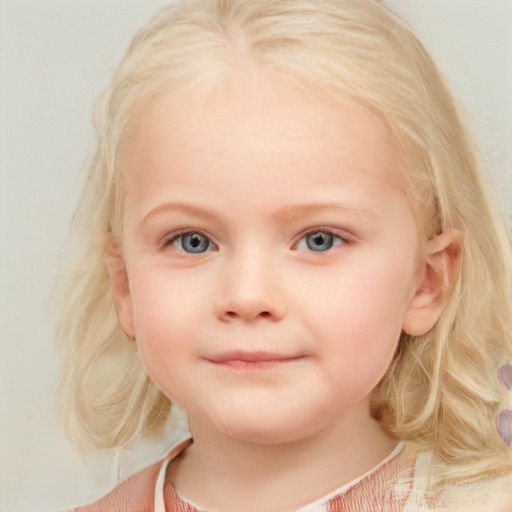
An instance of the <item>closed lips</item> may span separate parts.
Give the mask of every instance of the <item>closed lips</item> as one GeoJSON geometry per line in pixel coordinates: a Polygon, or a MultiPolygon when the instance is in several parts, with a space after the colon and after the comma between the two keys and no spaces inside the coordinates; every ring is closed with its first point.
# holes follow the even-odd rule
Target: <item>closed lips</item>
{"type": "Polygon", "coordinates": [[[214,364],[236,366],[260,366],[277,364],[295,361],[298,361],[306,356],[300,355],[294,355],[265,352],[254,352],[232,351],[209,356],[204,359],[214,364]]]}

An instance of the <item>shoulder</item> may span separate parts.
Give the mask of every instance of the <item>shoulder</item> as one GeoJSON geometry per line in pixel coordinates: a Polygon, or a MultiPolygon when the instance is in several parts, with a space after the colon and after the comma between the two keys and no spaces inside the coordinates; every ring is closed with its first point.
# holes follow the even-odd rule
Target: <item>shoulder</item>
{"type": "Polygon", "coordinates": [[[458,485],[448,485],[435,500],[428,499],[426,493],[428,478],[428,474],[432,460],[432,453],[423,453],[418,456],[417,460],[412,492],[403,512],[512,512],[512,474],[499,478],[458,485]]]}
{"type": "Polygon", "coordinates": [[[158,478],[161,471],[167,464],[171,460],[184,450],[190,445],[192,440],[188,439],[179,443],[162,459],[132,475],[122,482],[100,499],[90,504],[76,508],[68,512],[150,512],[154,510],[155,498],[158,478]]]}
{"type": "Polygon", "coordinates": [[[154,498],[156,481],[163,461],[160,461],[138,472],[119,484],[107,494],[97,501],[88,505],[74,509],[70,512],[109,512],[114,510],[117,512],[148,512],[154,509],[154,498]]]}
{"type": "Polygon", "coordinates": [[[508,475],[494,480],[489,480],[472,484],[450,487],[446,493],[445,499],[450,511],[461,512],[512,512],[512,475],[508,475]]]}

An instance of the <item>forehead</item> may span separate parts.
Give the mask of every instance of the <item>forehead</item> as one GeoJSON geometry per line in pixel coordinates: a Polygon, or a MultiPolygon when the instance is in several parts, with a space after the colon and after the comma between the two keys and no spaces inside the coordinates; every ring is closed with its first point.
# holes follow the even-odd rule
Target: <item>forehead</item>
{"type": "Polygon", "coordinates": [[[152,102],[138,119],[121,152],[121,166],[125,173],[125,183],[135,194],[138,187],[129,184],[151,177],[157,180],[159,175],[177,172],[182,180],[201,172],[204,186],[212,185],[227,174],[230,180],[241,179],[249,166],[260,167],[260,179],[271,179],[277,187],[289,187],[289,175],[282,170],[295,166],[302,171],[301,177],[313,183],[330,181],[334,173],[347,171],[374,179],[396,180],[397,155],[390,132],[385,122],[376,114],[349,99],[335,101],[311,90],[300,89],[295,85],[266,77],[247,77],[236,75],[206,94],[195,91],[165,92],[152,102]],[[263,169],[273,171],[264,173],[263,169]]]}

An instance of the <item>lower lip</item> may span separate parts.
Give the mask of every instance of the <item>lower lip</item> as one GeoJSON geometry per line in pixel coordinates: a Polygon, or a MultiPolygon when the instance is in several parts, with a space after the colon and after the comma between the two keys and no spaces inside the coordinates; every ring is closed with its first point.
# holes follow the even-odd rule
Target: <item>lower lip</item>
{"type": "Polygon", "coordinates": [[[209,361],[216,366],[242,370],[263,370],[279,368],[299,361],[304,358],[300,357],[299,358],[281,359],[260,360],[256,361],[236,360],[238,359],[217,362],[215,361],[209,361]]]}

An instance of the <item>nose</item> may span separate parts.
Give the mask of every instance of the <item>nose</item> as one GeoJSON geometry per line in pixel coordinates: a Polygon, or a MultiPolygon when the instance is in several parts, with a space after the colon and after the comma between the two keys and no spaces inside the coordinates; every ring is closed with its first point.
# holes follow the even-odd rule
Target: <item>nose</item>
{"type": "Polygon", "coordinates": [[[276,322],[283,319],[287,311],[287,303],[277,270],[267,259],[253,253],[227,260],[221,279],[220,293],[217,298],[216,309],[216,315],[223,322],[241,321],[246,322],[253,322],[260,319],[276,322]]]}

